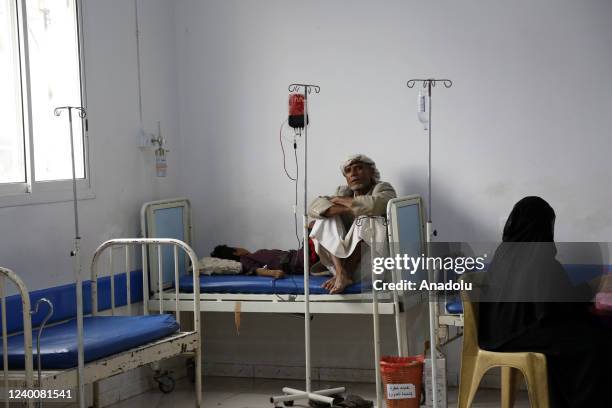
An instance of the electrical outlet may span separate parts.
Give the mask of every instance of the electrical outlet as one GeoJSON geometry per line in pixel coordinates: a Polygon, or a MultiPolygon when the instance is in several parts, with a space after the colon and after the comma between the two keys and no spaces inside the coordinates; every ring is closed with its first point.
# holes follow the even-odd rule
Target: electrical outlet
{"type": "Polygon", "coordinates": [[[142,149],[148,148],[153,146],[152,141],[153,135],[145,132],[143,129],[140,129],[137,139],[138,147],[142,149]]]}

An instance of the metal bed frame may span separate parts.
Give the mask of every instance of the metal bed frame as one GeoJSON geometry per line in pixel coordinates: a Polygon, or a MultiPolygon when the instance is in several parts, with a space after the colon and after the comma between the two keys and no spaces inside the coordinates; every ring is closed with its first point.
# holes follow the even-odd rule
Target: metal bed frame
{"type": "MultiPolygon", "coordinates": [[[[7,408],[9,407],[9,389],[32,389],[34,384],[33,373],[32,334],[30,311],[30,298],[26,287],[22,280],[11,270],[0,266],[0,286],[2,334],[3,360],[2,385],[4,392],[4,401],[7,408]],[[24,348],[25,352],[24,361],[24,369],[18,377],[9,369],[8,362],[8,341],[6,311],[5,280],[7,279],[12,282],[16,287],[22,303],[22,314],[24,333],[24,348]]],[[[29,401],[27,406],[33,406],[33,401],[29,401]]]]}
{"type": "MultiPolygon", "coordinates": [[[[463,327],[464,321],[463,314],[453,314],[446,312],[438,314],[438,322],[439,326],[446,327],[463,327]]],[[[441,306],[445,307],[445,304],[441,306]]]]}
{"type": "MultiPolygon", "coordinates": [[[[304,295],[250,294],[221,294],[203,293],[199,295],[201,312],[235,312],[237,303],[241,304],[241,312],[266,313],[303,313],[304,295]]],[[[194,298],[194,293],[182,293],[177,290],[175,285],[169,288],[162,281],[163,273],[160,272],[160,256],[149,250],[151,262],[150,269],[142,272],[146,274],[151,273],[151,279],[156,289],[148,301],[152,310],[173,311],[193,311],[192,306],[194,298]]],[[[310,295],[312,313],[324,314],[372,314],[372,293],[326,295],[322,294],[310,295]]],[[[184,206],[185,210],[184,216],[183,237],[189,245],[192,237],[191,218],[190,210],[191,206],[189,199],[181,197],[144,203],[140,211],[142,236],[147,236],[147,213],[154,205],[156,209],[163,209],[175,206],[184,206]]],[[[400,310],[399,301],[394,301],[392,293],[380,293],[377,298],[382,301],[378,306],[380,314],[393,315],[400,310]]]]}
{"type": "MultiPolygon", "coordinates": [[[[234,312],[239,302],[241,312],[264,313],[299,313],[303,312],[304,295],[285,295],[205,293],[199,295],[201,312],[234,312]]],[[[372,303],[373,297],[371,293],[363,293],[361,294],[333,295],[311,294],[311,312],[319,314],[372,314],[372,303]]],[[[193,311],[192,303],[195,297],[193,293],[182,293],[176,294],[172,288],[161,292],[156,292],[149,300],[149,304],[152,310],[175,311],[193,311]]],[[[398,312],[403,312],[399,302],[394,302],[391,293],[378,294],[378,300],[383,302],[378,303],[378,314],[392,315],[398,312]]]]}
{"type": "MultiPolygon", "coordinates": [[[[33,380],[33,363],[32,336],[29,295],[26,287],[16,274],[8,269],[0,268],[0,294],[2,306],[4,366],[3,379],[5,388],[74,389],[81,407],[85,406],[84,395],[77,392],[85,384],[93,383],[93,396],[94,406],[98,406],[98,381],[136,368],[155,363],[161,360],[185,354],[194,355],[195,361],[195,404],[197,408],[202,407],[200,311],[200,303],[193,299],[191,307],[193,314],[193,328],[189,331],[181,331],[160,339],[114,355],[84,364],[83,338],[79,338],[78,366],[65,370],[42,370],[40,383],[33,380]],[[22,300],[23,308],[25,363],[25,370],[9,370],[7,362],[7,339],[5,314],[4,277],[8,277],[17,287],[22,300]]],[[[147,270],[146,248],[150,246],[156,247],[159,252],[164,245],[172,246],[176,260],[180,249],[188,256],[194,267],[193,282],[196,296],[199,292],[199,274],[196,254],[193,249],[183,242],[175,239],[128,238],[109,240],[100,245],[94,254],[91,266],[92,292],[92,315],[98,315],[98,263],[105,250],[109,248],[109,256],[111,292],[111,315],[118,314],[115,301],[115,274],[112,248],[123,247],[125,251],[125,266],[128,276],[126,281],[128,297],[126,305],[127,315],[132,314],[132,305],[130,297],[130,282],[129,275],[131,264],[130,247],[141,246],[143,270],[147,270]]],[[[149,296],[148,276],[143,272],[143,311],[146,316],[152,310],[148,302],[149,296]]],[[[77,298],[77,309],[83,309],[82,299],[77,298]]],[[[178,288],[178,269],[175,270],[176,284],[178,288]]],[[[176,319],[180,326],[180,314],[176,313],[176,319]]],[[[28,407],[34,402],[29,400],[28,407]]]]}

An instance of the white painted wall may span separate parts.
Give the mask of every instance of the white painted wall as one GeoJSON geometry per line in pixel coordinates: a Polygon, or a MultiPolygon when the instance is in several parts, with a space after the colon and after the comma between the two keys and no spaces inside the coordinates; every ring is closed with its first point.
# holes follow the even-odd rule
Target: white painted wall
{"type": "MultiPolygon", "coordinates": [[[[134,236],[139,233],[138,211],[142,202],[171,194],[176,178],[176,152],[178,128],[177,103],[178,97],[175,58],[174,11],[171,3],[160,1],[139,1],[142,37],[141,46],[143,92],[143,120],[146,131],[156,131],[156,120],[162,120],[162,131],[168,138],[169,148],[175,150],[175,156],[169,155],[169,177],[165,180],[155,178],[153,153],[142,153],[136,146],[136,136],[140,127],[138,101],[134,2],[130,1],[98,1],[86,0],[83,5],[84,21],[85,69],[88,100],[90,152],[93,165],[92,174],[95,187],[95,198],[79,202],[82,249],[84,270],[88,270],[91,255],[100,242],[111,237],[134,236]]],[[[70,253],[74,233],[72,201],[56,203],[0,208],[0,264],[12,268],[23,278],[31,290],[74,281],[70,253]]]]}
{"type": "Polygon", "coordinates": [[[294,2],[182,1],[177,6],[177,38],[180,74],[180,125],[184,143],[182,191],[195,201],[200,250],[209,249],[219,241],[239,242],[249,245],[292,246],[291,214],[292,186],[283,176],[277,130],[286,113],[286,85],[294,80],[321,84],[322,93],[311,98],[312,113],[310,179],[311,195],[331,192],[341,180],[337,164],[349,153],[362,150],[377,160],[383,176],[402,193],[426,193],[426,139],[415,117],[416,91],[405,88],[407,78],[431,75],[454,79],[453,89],[435,89],[433,158],[434,216],[442,240],[494,239],[499,236],[500,219],[506,216],[514,202],[526,194],[538,194],[549,200],[558,213],[558,240],[604,240],[612,234],[608,205],[612,192],[605,187],[612,164],[608,161],[612,83],[606,79],[612,65],[611,3],[602,1],[575,2],[561,1],[494,3],[480,1],[410,2],[322,1],[294,2]],[[270,220],[280,223],[270,228],[270,220]]]}
{"type": "MultiPolygon", "coordinates": [[[[292,215],[293,185],[284,177],[278,139],[279,124],[286,118],[287,85],[295,81],[317,83],[323,90],[311,98],[310,197],[331,192],[342,180],[337,166],[349,153],[364,152],[376,159],[384,180],[391,182],[401,194],[426,193],[427,140],[416,119],[416,90],[405,87],[408,78],[430,76],[452,78],[453,89],[436,88],[433,101],[433,214],[440,240],[499,240],[501,225],[515,201],[526,195],[542,195],[557,211],[557,240],[609,241],[612,235],[611,190],[608,186],[611,171],[612,83],[608,77],[612,67],[612,3],[603,0],[582,2],[550,0],[537,2],[423,1],[205,1],[181,0],[176,7],[176,31],[179,71],[179,124],[182,144],[180,193],[193,199],[197,252],[203,256],[217,243],[240,244],[250,248],[269,247],[288,248],[294,246],[292,215]]],[[[221,319],[231,320],[231,316],[204,318],[208,361],[253,362],[271,346],[281,350],[269,359],[281,363],[301,348],[301,321],[289,321],[284,317],[251,317],[239,340],[221,319]]],[[[334,320],[321,319],[323,327],[316,337],[315,360],[334,366],[370,367],[368,319],[338,317],[334,320]],[[329,353],[324,336],[336,336],[335,326],[346,339],[341,351],[329,353]]]]}

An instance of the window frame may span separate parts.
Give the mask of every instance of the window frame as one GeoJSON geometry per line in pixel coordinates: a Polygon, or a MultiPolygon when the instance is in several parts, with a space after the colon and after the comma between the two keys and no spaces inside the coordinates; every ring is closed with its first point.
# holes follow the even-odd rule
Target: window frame
{"type": "MultiPolygon", "coordinates": [[[[33,147],[34,139],[30,85],[30,68],[28,42],[26,0],[13,0],[15,4],[17,22],[20,84],[21,96],[22,124],[24,145],[26,182],[0,183],[0,207],[6,207],[56,202],[69,201],[73,199],[72,186],[72,179],[41,181],[35,181],[35,168],[33,147]]],[[[77,196],[79,200],[95,198],[92,173],[93,165],[88,130],[88,118],[82,121],[83,150],[84,158],[84,179],[77,179],[77,196]]],[[[79,0],[75,1],[79,70],[80,74],[80,87],[81,105],[87,111],[84,40],[83,25],[83,2],[79,0]]],[[[62,112],[61,118],[66,121],[66,131],[68,132],[67,112],[62,112]]],[[[78,117],[77,112],[73,112],[73,118],[78,117]]]]}

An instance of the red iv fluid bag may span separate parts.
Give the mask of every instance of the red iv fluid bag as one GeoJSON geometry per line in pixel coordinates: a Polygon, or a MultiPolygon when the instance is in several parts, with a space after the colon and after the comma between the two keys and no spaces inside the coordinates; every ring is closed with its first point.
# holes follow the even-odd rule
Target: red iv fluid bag
{"type": "MultiPolygon", "coordinates": [[[[297,128],[304,128],[304,95],[295,93],[289,95],[289,102],[288,100],[289,110],[288,123],[290,127],[297,128]]],[[[307,124],[309,120],[307,116],[307,124]]]]}

